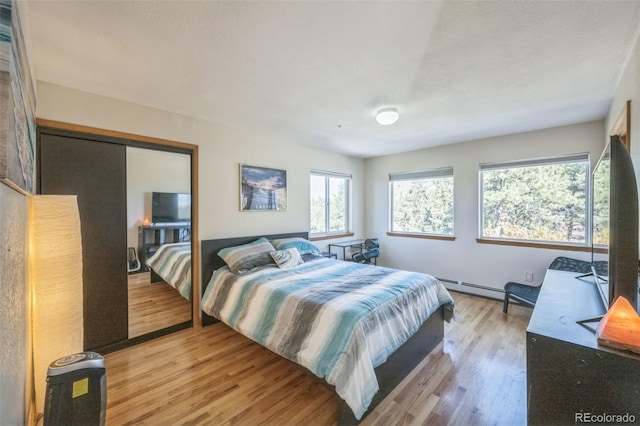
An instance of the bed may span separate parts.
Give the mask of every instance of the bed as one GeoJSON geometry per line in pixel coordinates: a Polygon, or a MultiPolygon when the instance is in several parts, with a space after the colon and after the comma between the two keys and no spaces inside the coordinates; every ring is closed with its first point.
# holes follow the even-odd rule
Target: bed
{"type": "Polygon", "coordinates": [[[151,272],[151,282],[164,281],[178,291],[182,297],[191,301],[191,282],[192,278],[191,269],[191,242],[185,242],[183,243],[172,243],[161,245],[155,253],[145,262],[151,272]]]}
{"type": "MultiPolygon", "coordinates": [[[[232,271],[218,255],[231,248],[255,242],[260,236],[202,241],[202,317],[204,326],[220,320],[237,331],[300,366],[332,387],[338,396],[338,424],[355,424],[369,413],[444,337],[444,319],[449,319],[453,311],[453,300],[442,284],[429,275],[340,261],[307,253],[305,262],[291,268],[278,268],[275,264],[263,266],[247,271],[232,271]]],[[[307,232],[264,236],[269,240],[309,237],[307,232]]]]}

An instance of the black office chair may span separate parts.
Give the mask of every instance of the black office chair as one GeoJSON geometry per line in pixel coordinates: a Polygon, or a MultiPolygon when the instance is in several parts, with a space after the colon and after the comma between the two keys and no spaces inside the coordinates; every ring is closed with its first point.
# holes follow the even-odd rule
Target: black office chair
{"type": "MultiPolygon", "coordinates": [[[[537,300],[542,284],[535,286],[512,282],[508,282],[504,287],[505,296],[504,300],[503,311],[506,314],[508,310],[508,305],[511,298],[518,303],[533,307],[537,300]]],[[[585,261],[564,257],[557,257],[550,265],[548,269],[568,271],[578,273],[582,273],[586,274],[591,272],[591,263],[585,261]]]]}
{"type": "Polygon", "coordinates": [[[379,243],[378,238],[368,238],[363,242],[364,251],[359,252],[352,254],[352,260],[359,263],[371,264],[373,259],[374,265],[377,265],[377,258],[379,255],[379,243]]]}

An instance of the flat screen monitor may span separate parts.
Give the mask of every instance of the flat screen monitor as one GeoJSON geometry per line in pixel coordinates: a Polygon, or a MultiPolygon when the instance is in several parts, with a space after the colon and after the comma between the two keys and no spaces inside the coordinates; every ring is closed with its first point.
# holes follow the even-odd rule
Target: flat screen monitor
{"type": "Polygon", "coordinates": [[[152,221],[157,224],[160,223],[186,222],[190,222],[191,218],[191,198],[190,194],[176,193],[170,193],[152,192],[152,221]]]}
{"type": "Polygon", "coordinates": [[[627,148],[619,136],[612,136],[594,169],[592,177],[592,270],[606,309],[620,296],[624,296],[637,309],[638,284],[638,194],[633,163],[627,148]]]}

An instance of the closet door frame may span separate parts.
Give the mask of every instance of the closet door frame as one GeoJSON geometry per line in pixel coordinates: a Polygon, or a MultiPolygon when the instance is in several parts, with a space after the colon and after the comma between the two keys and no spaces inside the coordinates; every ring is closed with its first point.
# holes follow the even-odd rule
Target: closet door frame
{"type": "MultiPolygon", "coordinates": [[[[56,135],[85,139],[91,141],[113,143],[137,148],[150,149],[168,152],[172,152],[190,155],[191,165],[191,206],[192,210],[191,231],[192,285],[192,314],[191,327],[200,327],[200,309],[199,296],[200,292],[199,259],[198,192],[198,145],[158,138],[92,127],[43,119],[37,119],[38,133],[43,132],[56,135]]],[[[185,327],[179,325],[129,339],[123,342],[115,343],[104,348],[99,352],[107,353],[152,339],[178,330],[185,327]]],[[[41,149],[37,145],[37,153],[41,149]]]]}

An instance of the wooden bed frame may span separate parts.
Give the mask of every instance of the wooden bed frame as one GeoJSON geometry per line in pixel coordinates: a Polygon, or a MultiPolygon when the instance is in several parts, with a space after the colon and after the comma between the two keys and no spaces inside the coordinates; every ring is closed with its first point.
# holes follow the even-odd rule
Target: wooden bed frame
{"type": "Polygon", "coordinates": [[[156,283],[165,282],[165,280],[155,272],[152,268],[148,267],[150,274],[150,283],[156,283]]]}
{"type": "MultiPolygon", "coordinates": [[[[367,411],[362,417],[363,419],[415,368],[442,340],[444,336],[444,307],[442,306],[434,312],[414,335],[389,357],[385,363],[374,369],[379,385],[379,390],[373,399],[367,411]]],[[[222,248],[244,244],[254,241],[262,236],[243,237],[219,239],[215,240],[203,240],[201,244],[202,267],[202,280],[201,291],[203,295],[214,271],[226,264],[217,254],[222,248]]],[[[336,395],[338,404],[337,411],[337,419],[338,425],[350,425],[359,423],[350,408],[340,397],[336,395]]],[[[270,239],[300,237],[308,239],[308,232],[268,235],[263,236],[270,239]]],[[[206,326],[220,321],[202,311],[202,325],[206,326]]],[[[326,385],[333,388],[305,368],[295,364],[326,385]]]]}

